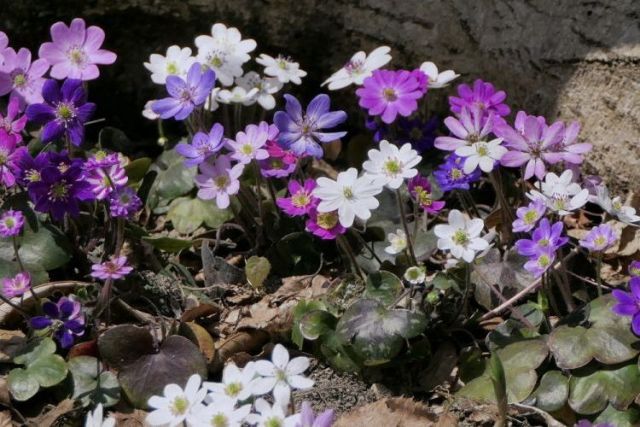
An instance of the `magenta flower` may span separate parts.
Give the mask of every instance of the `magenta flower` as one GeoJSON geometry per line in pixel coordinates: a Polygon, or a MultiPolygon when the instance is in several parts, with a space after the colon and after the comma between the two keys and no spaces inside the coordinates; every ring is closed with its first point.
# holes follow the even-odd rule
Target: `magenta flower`
{"type": "Polygon", "coordinates": [[[359,105],[368,110],[369,115],[376,116],[380,115],[383,122],[389,124],[395,121],[398,114],[405,117],[409,116],[419,107],[417,102],[424,94],[423,81],[417,78],[417,74],[404,70],[397,71],[385,70],[375,70],[372,75],[364,80],[362,87],[356,90],[359,100],[359,105]]]}
{"type": "Polygon", "coordinates": [[[577,137],[580,130],[580,124],[577,122],[573,122],[565,128],[563,137],[557,148],[558,153],[565,162],[576,165],[583,163],[583,155],[590,151],[592,149],[592,145],[587,143],[581,143],[577,142],[577,137]]]}
{"type": "Polygon", "coordinates": [[[501,117],[510,114],[510,108],[502,102],[508,97],[504,91],[496,91],[492,84],[479,79],[474,82],[473,88],[466,84],[462,84],[457,87],[458,97],[450,96],[449,100],[451,111],[459,115],[464,107],[469,108],[479,107],[483,115],[493,112],[496,115],[501,117]]]}
{"type": "Polygon", "coordinates": [[[40,138],[43,143],[48,143],[64,136],[69,138],[70,142],[76,146],[80,146],[84,139],[84,125],[94,113],[96,105],[86,101],[86,93],[82,85],[82,80],[68,79],[63,82],[60,88],[56,80],[49,79],[44,84],[42,94],[45,102],[28,105],[26,113],[30,121],[44,125],[40,138]]]}
{"type": "Polygon", "coordinates": [[[44,314],[43,316],[35,316],[30,319],[30,324],[34,329],[39,330],[51,328],[53,333],[54,338],[58,341],[63,349],[71,347],[76,337],[84,335],[85,321],[80,302],[76,301],[73,296],[68,297],[63,297],[56,303],[49,301],[45,302],[42,307],[44,314]]]}
{"type": "Polygon", "coordinates": [[[297,181],[293,180],[288,183],[289,198],[278,198],[276,204],[288,215],[292,217],[307,215],[313,207],[315,199],[312,195],[312,191],[316,186],[315,180],[311,179],[306,179],[302,185],[297,181]]]}
{"type": "Polygon", "coordinates": [[[126,186],[122,186],[111,192],[109,196],[109,203],[110,213],[112,217],[118,217],[129,218],[131,217],[142,208],[142,202],[135,191],[130,187],[126,186]]]}
{"type": "Polygon", "coordinates": [[[426,212],[431,214],[435,214],[445,207],[445,202],[433,200],[431,185],[427,178],[419,175],[417,175],[408,182],[408,189],[411,196],[416,203],[426,212]]]}
{"type": "Polygon", "coordinates": [[[635,335],[640,336],[640,277],[634,277],[630,280],[629,285],[631,292],[625,292],[621,290],[615,289],[612,292],[613,297],[617,300],[618,303],[612,307],[612,311],[617,314],[623,316],[632,316],[632,329],[635,335]]]}
{"type": "Polygon", "coordinates": [[[631,262],[628,269],[629,273],[629,275],[636,277],[636,276],[640,276],[640,261],[634,261],[632,262],[631,262]]]}
{"type": "Polygon", "coordinates": [[[121,279],[131,272],[133,268],[127,265],[127,258],[124,256],[115,257],[114,255],[110,260],[92,265],[92,271],[90,275],[95,278],[105,280],[111,279],[116,280],[121,279]]]}
{"type": "Polygon", "coordinates": [[[25,222],[25,218],[22,212],[9,209],[0,216],[0,237],[6,238],[16,236],[21,232],[25,222]]]}
{"type": "Polygon", "coordinates": [[[84,170],[91,170],[97,168],[107,168],[116,164],[120,164],[118,153],[109,153],[103,150],[98,150],[91,156],[87,159],[83,166],[84,170]]]}
{"type": "Polygon", "coordinates": [[[323,412],[316,415],[313,410],[309,402],[305,401],[301,404],[300,419],[294,427],[332,427],[334,421],[335,415],[333,409],[328,409],[323,412]]]}
{"type": "Polygon", "coordinates": [[[88,169],[85,167],[85,181],[90,184],[91,190],[94,194],[97,200],[104,200],[116,189],[126,185],[128,181],[128,178],[125,170],[119,162],[106,167],[92,167],[88,169]]]}
{"type": "Polygon", "coordinates": [[[611,247],[615,244],[618,238],[613,228],[608,224],[602,224],[592,228],[589,232],[583,239],[579,241],[579,245],[593,252],[602,252],[611,247]]]}
{"type": "Polygon", "coordinates": [[[555,153],[558,145],[562,139],[564,128],[563,122],[556,122],[551,125],[547,125],[544,117],[528,115],[523,111],[519,111],[515,120],[515,129],[503,121],[494,125],[494,133],[499,137],[503,138],[504,144],[509,150],[500,160],[501,164],[508,167],[520,167],[526,163],[524,178],[528,179],[535,175],[540,181],[546,176],[546,163],[557,163],[561,157],[555,153]]]}
{"type": "Polygon", "coordinates": [[[104,42],[105,34],[103,30],[96,26],[86,27],[85,21],[81,18],[74,18],[68,27],[62,22],[58,22],[52,25],[50,31],[52,42],[43,43],[39,50],[39,57],[45,59],[52,67],[50,74],[53,78],[61,80],[66,78],[77,79],[85,81],[96,79],[100,74],[97,64],[106,65],[113,64],[117,57],[115,53],[100,48],[104,42]]]}
{"type": "Polygon", "coordinates": [[[17,53],[11,48],[7,48],[1,53],[4,58],[4,62],[0,67],[0,97],[9,93],[18,98],[21,108],[25,105],[42,102],[42,97],[41,93],[44,81],[43,75],[47,72],[49,65],[46,60],[41,59],[31,62],[31,52],[25,48],[21,48],[17,53]]]}
{"type": "Polygon", "coordinates": [[[203,72],[201,64],[196,62],[190,67],[185,80],[176,75],[171,75],[166,78],[166,87],[169,97],[153,102],[151,109],[163,119],[167,119],[172,117],[176,120],[183,120],[187,118],[196,107],[203,105],[211,93],[215,82],[215,72],[207,67],[203,72]]]}
{"type": "Polygon", "coordinates": [[[0,53],[8,47],[9,41],[8,37],[4,32],[0,31],[0,53]]]}
{"type": "Polygon", "coordinates": [[[458,118],[451,116],[447,118],[443,121],[453,136],[441,136],[436,138],[433,145],[440,150],[449,151],[454,151],[461,147],[470,146],[476,142],[486,140],[486,137],[493,131],[494,119],[493,111],[485,116],[479,107],[468,107],[464,106],[458,118]]]}
{"type": "Polygon", "coordinates": [[[563,230],[563,223],[559,221],[551,225],[547,218],[543,218],[540,222],[539,226],[533,231],[531,239],[521,239],[516,241],[515,245],[520,255],[529,256],[535,256],[542,252],[549,252],[553,253],[568,242],[568,238],[561,235],[563,230]]]}
{"type": "Polygon", "coordinates": [[[305,223],[307,231],[308,231],[320,238],[324,240],[334,240],[337,236],[346,233],[347,228],[341,225],[339,221],[338,211],[319,213],[314,205],[309,211],[309,217],[305,223]]]}
{"type": "Polygon", "coordinates": [[[201,173],[195,177],[195,183],[199,189],[197,194],[200,199],[207,200],[215,199],[217,206],[221,209],[226,209],[230,203],[230,196],[238,192],[240,187],[239,178],[242,174],[244,167],[240,162],[232,167],[230,159],[228,155],[221,155],[213,163],[209,162],[202,162],[199,167],[201,173]]]}
{"type": "Polygon", "coordinates": [[[25,115],[18,117],[20,110],[20,105],[18,97],[12,96],[10,99],[7,109],[7,114],[3,117],[0,113],[0,129],[4,129],[8,134],[13,136],[16,138],[16,142],[19,143],[22,141],[22,137],[21,133],[25,127],[27,122],[27,116],[25,115]]]}
{"type": "Polygon", "coordinates": [[[298,158],[292,151],[282,148],[278,143],[273,140],[268,140],[265,146],[265,149],[270,156],[266,159],[259,161],[259,164],[262,176],[269,178],[282,178],[287,177],[295,171],[297,164],[298,158]]]}
{"type": "Polygon", "coordinates": [[[529,232],[535,227],[540,218],[542,218],[546,211],[546,205],[542,199],[535,199],[526,206],[518,208],[516,212],[517,219],[513,221],[513,232],[529,232]]]}
{"type": "Polygon", "coordinates": [[[215,123],[208,134],[201,132],[197,132],[193,137],[191,144],[183,143],[177,144],[176,151],[185,158],[184,163],[186,167],[193,167],[198,165],[217,152],[224,146],[226,140],[223,135],[224,129],[221,124],[215,123]]]}
{"type": "Polygon", "coordinates": [[[31,283],[31,278],[29,272],[21,272],[12,278],[4,278],[2,281],[2,293],[6,298],[10,298],[17,297],[23,295],[26,291],[30,289],[31,283]]]}
{"type": "Polygon", "coordinates": [[[4,130],[0,129],[0,184],[10,188],[15,185],[18,172],[18,162],[27,152],[26,147],[17,147],[17,142],[15,136],[10,135],[4,130]]]}
{"type": "Polygon", "coordinates": [[[269,157],[268,152],[263,148],[269,138],[270,130],[270,125],[263,121],[257,125],[253,124],[247,125],[244,131],[237,132],[235,140],[227,140],[226,143],[231,152],[231,158],[242,164],[247,164],[254,160],[263,160],[269,157]]]}

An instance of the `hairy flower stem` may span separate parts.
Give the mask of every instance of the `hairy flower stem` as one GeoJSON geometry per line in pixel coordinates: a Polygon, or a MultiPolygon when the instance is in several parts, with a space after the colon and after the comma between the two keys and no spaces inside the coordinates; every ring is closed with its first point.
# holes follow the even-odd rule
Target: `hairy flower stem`
{"type": "Polygon", "coordinates": [[[19,247],[17,239],[17,235],[12,237],[13,246],[15,257],[19,267],[20,271],[24,273],[25,269],[19,254],[19,247]]]}
{"type": "Polygon", "coordinates": [[[349,259],[352,269],[355,275],[359,277],[364,281],[366,277],[364,273],[359,266],[356,260],[356,257],[351,246],[344,236],[341,235],[337,237],[337,243],[346,254],[349,259]]]}
{"type": "Polygon", "coordinates": [[[498,169],[492,171],[489,177],[494,187],[499,203],[501,209],[504,215],[506,215],[505,219],[510,223],[512,223],[514,219],[513,213],[505,194],[500,173],[498,169]]]}
{"type": "Polygon", "coordinates": [[[602,288],[602,281],[600,271],[601,273],[602,259],[602,252],[598,252],[596,259],[596,279],[598,286],[597,285],[598,296],[602,296],[603,293],[602,288]]]}
{"type": "Polygon", "coordinates": [[[407,245],[412,263],[412,264],[416,266],[418,265],[414,250],[412,236],[409,229],[406,217],[406,213],[405,209],[402,195],[399,187],[396,191],[396,195],[398,207],[403,227],[406,235],[407,245]]]}
{"type": "Polygon", "coordinates": [[[558,251],[559,255],[560,263],[561,276],[562,280],[560,282],[560,290],[566,306],[568,311],[571,312],[575,310],[576,308],[571,294],[569,278],[567,272],[567,266],[566,266],[564,253],[562,249],[558,251]]]}

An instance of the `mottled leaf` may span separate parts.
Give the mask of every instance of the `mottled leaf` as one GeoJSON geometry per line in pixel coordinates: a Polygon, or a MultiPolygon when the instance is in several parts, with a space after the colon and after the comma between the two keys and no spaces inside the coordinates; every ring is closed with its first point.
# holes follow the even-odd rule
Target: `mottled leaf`
{"type": "Polygon", "coordinates": [[[83,406],[100,403],[106,407],[115,405],[120,399],[120,388],[116,377],[112,372],[103,370],[103,366],[95,357],[87,356],[78,356],[69,360],[68,365],[73,381],[73,398],[80,401],[83,406]]]}
{"type": "Polygon", "coordinates": [[[561,373],[563,372],[553,370],[545,373],[542,377],[540,383],[533,396],[535,397],[536,401],[535,405],[539,408],[548,412],[552,412],[560,410],[566,403],[569,395],[569,379],[561,373]]]}
{"type": "Polygon", "coordinates": [[[572,372],[569,384],[570,390],[568,403],[572,409],[581,414],[595,414],[605,409],[608,403],[618,410],[626,410],[640,392],[640,371],[636,363],[616,369],[607,369],[603,367],[590,367],[572,372]]]}
{"type": "Polygon", "coordinates": [[[402,282],[397,276],[390,272],[382,270],[377,272],[372,273],[367,276],[365,291],[363,297],[376,300],[386,305],[393,303],[404,289],[402,282]]]}

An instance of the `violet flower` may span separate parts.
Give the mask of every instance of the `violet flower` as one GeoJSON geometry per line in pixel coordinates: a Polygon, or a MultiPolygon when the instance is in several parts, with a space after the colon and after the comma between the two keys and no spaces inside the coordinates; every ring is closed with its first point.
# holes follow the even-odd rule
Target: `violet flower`
{"type": "Polygon", "coordinates": [[[332,240],[336,239],[338,235],[342,235],[346,232],[347,228],[341,225],[339,219],[338,211],[326,212],[318,212],[316,207],[314,205],[308,212],[309,217],[305,223],[307,231],[308,231],[320,238],[324,240],[332,240]]]}
{"type": "Polygon", "coordinates": [[[427,178],[419,175],[417,175],[408,182],[408,189],[410,194],[413,199],[419,206],[422,209],[426,212],[431,214],[435,214],[445,207],[445,202],[433,200],[431,185],[427,178]]]}
{"type": "Polygon", "coordinates": [[[303,114],[302,106],[296,98],[286,93],[284,97],[286,101],[285,111],[277,111],[274,116],[274,123],[279,130],[278,141],[285,149],[289,149],[298,156],[312,156],[320,159],[324,153],[319,143],[328,143],[343,137],[347,132],[327,132],[323,130],[333,128],[346,120],[347,116],[344,111],[330,111],[330,97],[325,94],[320,94],[313,98],[303,114]]]}
{"type": "Polygon", "coordinates": [[[39,49],[39,57],[45,59],[52,67],[50,74],[53,78],[61,80],[66,78],[79,79],[84,81],[96,79],[100,75],[97,64],[106,65],[113,64],[117,57],[115,53],[100,48],[104,41],[105,33],[100,27],[94,26],[86,27],[85,21],[81,18],[74,18],[68,27],[62,22],[57,22],[52,25],[50,31],[52,42],[44,42],[39,49]]]}
{"type": "Polygon", "coordinates": [[[289,198],[279,197],[275,203],[288,215],[292,217],[306,215],[313,207],[315,199],[312,195],[312,191],[316,186],[315,180],[311,179],[306,179],[303,184],[295,180],[291,180],[288,185],[289,198]]]}
{"type": "Polygon", "coordinates": [[[284,178],[290,176],[296,169],[298,158],[294,153],[281,147],[278,143],[272,140],[268,140],[265,146],[265,149],[270,157],[267,158],[258,162],[262,176],[269,178],[284,178]]]}
{"type": "Polygon", "coordinates": [[[95,167],[85,168],[85,181],[90,184],[91,190],[94,194],[97,200],[104,200],[116,189],[126,185],[128,181],[128,177],[124,168],[123,168],[119,162],[106,167],[95,167]]]}
{"type": "Polygon", "coordinates": [[[583,161],[583,155],[592,150],[592,145],[588,143],[581,143],[577,142],[577,137],[580,130],[580,124],[577,122],[573,122],[566,126],[565,129],[564,134],[560,143],[558,144],[557,151],[562,160],[573,165],[580,165],[583,161]]]}
{"type": "Polygon", "coordinates": [[[0,129],[4,129],[8,134],[14,136],[18,144],[22,141],[22,137],[21,133],[25,128],[27,121],[27,116],[23,115],[19,118],[20,108],[19,101],[16,96],[12,96],[7,107],[7,112],[5,116],[0,115],[0,129]]]}
{"type": "Polygon", "coordinates": [[[328,409],[323,412],[316,415],[313,410],[309,402],[305,401],[301,403],[300,418],[295,427],[332,427],[334,420],[335,415],[333,409],[328,409]]]}
{"type": "Polygon", "coordinates": [[[194,135],[190,144],[184,143],[177,144],[176,151],[185,158],[184,163],[186,167],[193,167],[198,165],[217,152],[223,147],[225,142],[223,125],[215,123],[208,134],[202,132],[198,132],[194,135]]]}
{"type": "Polygon", "coordinates": [[[640,261],[635,260],[631,262],[628,269],[629,275],[635,277],[640,276],[640,261]]]}
{"type": "Polygon", "coordinates": [[[26,113],[30,121],[44,125],[40,138],[43,143],[48,143],[64,136],[75,146],[80,146],[84,139],[84,124],[91,118],[95,111],[96,105],[86,101],[86,93],[82,85],[82,80],[68,79],[63,82],[61,88],[56,80],[49,79],[44,84],[42,94],[45,102],[31,105],[27,107],[26,113]]]}
{"type": "Polygon", "coordinates": [[[49,301],[45,302],[42,307],[45,314],[44,316],[35,316],[31,318],[30,323],[34,329],[39,330],[49,328],[52,330],[54,338],[58,341],[63,349],[67,349],[73,345],[75,338],[84,335],[85,321],[80,302],[71,297],[63,297],[56,303],[49,301]]]}
{"type": "Polygon", "coordinates": [[[602,224],[592,228],[584,238],[578,242],[581,246],[593,252],[603,252],[614,245],[618,239],[618,238],[613,228],[608,224],[602,224]]]}
{"type": "Polygon", "coordinates": [[[421,154],[429,149],[433,148],[437,130],[440,124],[440,119],[435,116],[426,121],[423,120],[418,117],[409,118],[405,117],[400,117],[396,122],[397,126],[395,130],[395,134],[392,134],[391,126],[380,122],[373,118],[367,118],[365,124],[366,128],[374,131],[373,142],[379,142],[384,139],[389,140],[399,145],[409,142],[414,150],[421,154]]]}
{"type": "Polygon", "coordinates": [[[230,196],[238,193],[240,186],[239,179],[244,169],[244,164],[238,163],[232,167],[230,159],[228,155],[221,155],[212,163],[208,162],[204,162],[199,165],[200,174],[195,176],[195,183],[199,189],[197,194],[200,199],[207,200],[215,199],[217,207],[224,210],[230,205],[230,196]]]}
{"type": "Polygon", "coordinates": [[[424,96],[426,79],[417,78],[421,73],[414,73],[404,70],[395,71],[389,70],[377,70],[364,80],[362,87],[356,90],[359,100],[359,105],[368,110],[368,114],[372,116],[381,116],[382,121],[388,124],[394,122],[398,114],[407,117],[417,110],[418,106],[417,101],[424,96]]]}
{"type": "Polygon", "coordinates": [[[541,199],[535,199],[526,206],[518,208],[516,212],[517,219],[513,221],[513,232],[529,232],[535,227],[539,219],[543,217],[547,209],[545,202],[541,199]]]}
{"type": "Polygon", "coordinates": [[[17,97],[21,108],[25,105],[42,102],[42,88],[45,81],[43,75],[47,72],[49,65],[46,60],[40,59],[31,62],[31,53],[27,48],[22,48],[17,52],[11,48],[6,48],[2,53],[5,62],[0,65],[0,97],[9,93],[17,97]]]}
{"type": "Polygon", "coordinates": [[[25,220],[25,218],[22,212],[9,209],[0,216],[0,237],[4,238],[13,237],[19,235],[23,228],[25,220]]]}
{"type": "Polygon", "coordinates": [[[630,292],[626,292],[615,288],[612,292],[613,297],[617,300],[617,304],[612,307],[612,311],[621,316],[629,316],[633,318],[631,324],[634,334],[640,336],[640,277],[633,277],[629,283],[630,292]]]}
{"type": "Polygon", "coordinates": [[[458,97],[453,96],[449,97],[450,110],[459,115],[464,107],[468,108],[479,107],[483,114],[487,114],[492,112],[498,116],[507,116],[510,112],[510,108],[503,102],[507,96],[504,91],[497,91],[491,83],[479,79],[474,82],[473,88],[466,84],[462,84],[457,87],[458,97]]]}
{"type": "Polygon", "coordinates": [[[115,280],[121,279],[131,272],[133,268],[127,265],[127,258],[124,256],[115,257],[115,256],[101,263],[93,264],[91,268],[92,268],[91,276],[98,279],[106,280],[110,279],[115,280]]]}
{"type": "Polygon", "coordinates": [[[478,168],[470,174],[466,174],[463,169],[465,159],[453,153],[448,156],[443,164],[439,166],[437,170],[433,172],[434,177],[442,191],[446,192],[456,189],[466,190],[470,189],[470,184],[479,180],[481,176],[481,172],[478,168]]]}
{"type": "Polygon", "coordinates": [[[16,182],[16,175],[19,175],[18,161],[27,153],[26,147],[17,147],[17,141],[15,136],[9,134],[4,130],[0,128],[0,185],[3,185],[7,187],[13,187],[16,182]]]}
{"type": "Polygon", "coordinates": [[[555,252],[551,251],[539,251],[534,254],[524,265],[525,270],[533,274],[534,277],[537,278],[543,275],[551,266],[555,260],[555,252]]]}
{"type": "Polygon", "coordinates": [[[111,216],[115,218],[119,217],[124,218],[130,218],[142,208],[142,202],[136,192],[130,187],[126,186],[122,186],[111,192],[109,196],[109,207],[111,216]]]}
{"type": "Polygon", "coordinates": [[[263,121],[257,125],[253,124],[247,125],[244,131],[237,132],[235,140],[227,140],[226,144],[231,151],[231,158],[240,163],[245,165],[249,163],[253,160],[263,160],[269,157],[268,152],[263,148],[267,142],[270,133],[272,134],[277,131],[274,126],[263,121]],[[270,130],[271,126],[275,129],[270,130]]]}
{"type": "Polygon", "coordinates": [[[176,75],[169,75],[166,80],[166,87],[169,97],[155,101],[152,105],[152,110],[163,119],[167,119],[172,117],[176,120],[183,120],[187,118],[195,108],[203,105],[209,96],[215,84],[215,72],[207,67],[203,72],[201,64],[197,62],[190,67],[185,80],[176,75]]]}
{"type": "Polygon", "coordinates": [[[31,275],[27,272],[20,272],[12,278],[4,278],[2,281],[2,293],[4,297],[8,298],[12,298],[22,296],[26,291],[30,289],[31,285],[31,275]]]}
{"type": "Polygon", "coordinates": [[[563,229],[563,223],[559,221],[551,225],[547,218],[543,218],[540,222],[539,226],[533,231],[531,239],[521,239],[516,241],[515,245],[520,255],[529,256],[535,256],[542,252],[549,252],[553,253],[568,242],[568,237],[561,236],[563,229]]]}

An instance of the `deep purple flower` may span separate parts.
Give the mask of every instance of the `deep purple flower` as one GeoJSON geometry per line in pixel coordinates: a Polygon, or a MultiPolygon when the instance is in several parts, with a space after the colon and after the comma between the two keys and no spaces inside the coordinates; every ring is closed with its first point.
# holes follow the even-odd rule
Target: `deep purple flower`
{"type": "Polygon", "coordinates": [[[516,116],[514,129],[505,122],[497,123],[494,127],[494,133],[499,137],[503,138],[505,147],[510,149],[500,160],[501,164],[508,167],[519,167],[526,164],[524,178],[528,179],[535,175],[539,180],[543,179],[546,173],[546,164],[553,164],[561,160],[562,156],[556,153],[557,148],[562,139],[564,131],[564,124],[558,121],[548,126],[544,117],[528,115],[523,111],[519,111],[516,116]]]}
{"type": "Polygon", "coordinates": [[[516,212],[517,219],[513,221],[513,232],[529,232],[535,227],[540,218],[542,218],[546,211],[546,203],[541,199],[535,199],[526,206],[518,208],[516,212]]]}
{"type": "Polygon", "coordinates": [[[468,190],[470,188],[470,184],[479,180],[481,175],[479,168],[467,175],[463,170],[464,158],[457,156],[454,152],[447,157],[445,162],[441,165],[438,168],[433,174],[442,191],[446,192],[456,189],[468,190]]]}
{"type": "Polygon", "coordinates": [[[4,278],[2,281],[2,294],[7,298],[12,298],[23,295],[26,291],[30,289],[31,283],[31,278],[29,272],[20,272],[12,278],[4,278]]]}
{"type": "Polygon", "coordinates": [[[579,241],[579,245],[593,252],[602,252],[614,245],[618,238],[613,228],[608,224],[602,224],[592,228],[589,232],[583,239],[579,241]]]}
{"type": "Polygon", "coordinates": [[[347,229],[340,224],[338,213],[337,211],[322,213],[318,212],[315,206],[309,210],[309,217],[305,224],[308,231],[320,238],[324,240],[334,240],[337,236],[345,233],[347,229]]]}
{"type": "Polygon", "coordinates": [[[0,129],[0,184],[10,188],[16,184],[16,175],[19,174],[19,169],[18,165],[19,159],[23,157],[28,150],[24,147],[17,147],[16,137],[8,134],[5,130],[0,129]]]}
{"type": "Polygon", "coordinates": [[[41,142],[46,143],[65,136],[76,146],[80,146],[84,139],[84,123],[88,121],[94,113],[96,105],[86,101],[86,93],[82,85],[82,80],[68,79],[63,82],[61,88],[56,80],[49,79],[44,84],[42,92],[45,102],[28,106],[26,112],[29,120],[39,124],[44,124],[41,136],[41,142]]]}
{"type": "Polygon", "coordinates": [[[408,182],[408,190],[414,201],[427,213],[434,214],[440,211],[445,206],[445,202],[433,200],[431,185],[428,179],[419,175],[417,175],[408,182]]]}
{"type": "Polygon", "coordinates": [[[368,114],[372,116],[381,116],[382,121],[388,124],[393,123],[398,114],[406,117],[411,115],[418,107],[417,101],[424,96],[424,81],[418,78],[418,74],[403,70],[396,71],[388,70],[377,70],[364,80],[363,86],[356,90],[359,100],[359,105],[368,110],[368,114]]]}
{"type": "Polygon", "coordinates": [[[499,116],[507,116],[510,112],[510,108],[503,102],[507,96],[504,91],[496,91],[492,84],[479,79],[474,82],[473,88],[466,84],[462,84],[457,87],[458,97],[450,96],[449,100],[451,111],[460,114],[463,107],[472,108],[476,106],[480,108],[484,114],[492,112],[499,116]]]}
{"type": "Polygon", "coordinates": [[[285,149],[289,149],[298,156],[312,156],[319,158],[323,156],[323,151],[319,143],[328,143],[343,137],[347,132],[327,132],[323,130],[333,128],[346,120],[347,116],[344,111],[330,111],[330,97],[325,94],[320,94],[313,98],[303,114],[302,106],[296,98],[289,94],[284,95],[286,102],[285,111],[277,111],[274,116],[274,123],[279,130],[278,141],[285,149]]]}
{"type": "Polygon", "coordinates": [[[395,130],[395,134],[391,134],[391,126],[384,123],[380,123],[374,118],[368,118],[365,123],[366,127],[374,132],[374,142],[379,142],[384,139],[388,139],[399,145],[409,142],[414,150],[421,154],[427,150],[433,148],[437,130],[440,124],[439,118],[434,116],[428,120],[424,121],[418,117],[411,118],[401,117],[397,120],[397,126],[395,130]]]}
{"type": "Polygon", "coordinates": [[[124,168],[123,168],[119,162],[106,167],[97,167],[85,168],[85,181],[90,184],[91,190],[94,194],[97,200],[104,200],[116,189],[125,186],[128,181],[128,177],[124,168]]]}
{"type": "Polygon", "coordinates": [[[19,101],[16,96],[12,96],[7,107],[7,112],[5,116],[0,115],[0,129],[4,129],[8,134],[14,136],[18,144],[22,141],[22,137],[21,133],[25,127],[27,122],[27,116],[23,115],[19,118],[20,108],[19,101]]]}
{"type": "Polygon", "coordinates": [[[2,53],[5,62],[0,65],[0,97],[9,93],[18,98],[21,108],[25,105],[42,102],[42,88],[45,80],[42,76],[47,72],[49,65],[46,60],[41,59],[31,62],[31,53],[27,48],[22,48],[17,52],[11,48],[6,48],[2,53]]]}
{"type": "Polygon", "coordinates": [[[634,261],[630,263],[629,268],[628,270],[630,275],[634,277],[640,276],[640,261],[634,261]]]}
{"type": "Polygon", "coordinates": [[[68,297],[63,297],[56,303],[49,301],[44,303],[42,308],[45,314],[44,316],[36,316],[31,318],[30,323],[34,329],[39,330],[47,328],[51,328],[54,337],[64,349],[71,347],[76,337],[82,336],[84,333],[85,321],[80,302],[76,301],[72,296],[68,297]]]}
{"type": "Polygon", "coordinates": [[[215,72],[207,67],[204,71],[201,64],[197,62],[190,67],[186,77],[186,80],[176,75],[171,75],[166,78],[166,87],[169,97],[155,101],[152,105],[152,110],[163,119],[167,119],[172,117],[176,120],[183,120],[189,116],[195,107],[203,105],[211,93],[215,82],[215,72]]]}
{"type": "Polygon", "coordinates": [[[559,221],[551,225],[547,218],[543,218],[540,222],[539,226],[533,231],[531,239],[521,239],[516,241],[515,245],[520,255],[529,256],[535,256],[542,252],[548,252],[553,253],[568,242],[568,238],[561,235],[563,230],[563,223],[559,221]]]}
{"type": "Polygon", "coordinates": [[[615,288],[612,292],[613,297],[617,300],[618,303],[612,307],[612,311],[617,314],[623,316],[632,316],[632,329],[635,335],[640,336],[640,277],[633,277],[629,283],[630,293],[615,288]]]}
{"type": "Polygon", "coordinates": [[[110,213],[112,217],[118,217],[129,218],[131,217],[142,208],[142,202],[135,191],[131,187],[123,186],[110,193],[109,202],[110,213]]]}
{"type": "Polygon", "coordinates": [[[92,265],[92,269],[91,276],[99,279],[106,280],[110,279],[117,280],[123,278],[133,270],[133,268],[127,265],[127,258],[123,255],[118,257],[112,257],[110,260],[92,265]]]}
{"type": "Polygon", "coordinates": [[[297,165],[298,157],[292,151],[284,149],[276,142],[272,140],[268,140],[265,146],[265,149],[270,156],[266,159],[259,161],[261,173],[264,177],[271,178],[282,178],[287,177],[295,171],[297,165]]]}
{"type": "Polygon", "coordinates": [[[94,26],[86,27],[85,21],[81,18],[74,18],[68,27],[62,22],[58,22],[52,25],[50,30],[52,42],[46,42],[41,45],[39,51],[40,58],[44,58],[52,67],[50,74],[55,79],[63,79],[68,78],[86,80],[96,79],[100,74],[97,64],[109,65],[114,63],[117,57],[115,53],[100,48],[104,41],[105,33],[100,27],[94,26]]]}
{"type": "Polygon", "coordinates": [[[296,426],[297,427],[332,427],[334,420],[334,413],[333,409],[328,409],[321,413],[316,416],[309,402],[305,401],[301,405],[300,415],[300,419],[296,426]]]}
{"type": "Polygon", "coordinates": [[[544,272],[548,270],[555,260],[555,252],[551,251],[539,251],[532,256],[524,265],[525,270],[526,270],[533,274],[537,278],[541,276],[544,272]]]}
{"type": "Polygon", "coordinates": [[[221,124],[215,123],[208,134],[201,132],[197,132],[193,137],[191,144],[183,143],[177,144],[176,151],[185,158],[184,164],[188,167],[193,167],[198,165],[204,161],[210,156],[218,152],[225,144],[224,129],[221,124]]]}
{"type": "Polygon", "coordinates": [[[83,166],[84,171],[88,171],[99,168],[107,168],[121,163],[119,158],[118,153],[109,153],[103,150],[98,150],[91,156],[87,159],[83,166]]]}
{"type": "MultiPolygon", "coordinates": [[[[42,180],[41,173],[44,168],[49,166],[53,166],[61,164],[65,164],[64,159],[70,160],[65,155],[50,151],[45,151],[41,152],[33,159],[26,149],[16,160],[16,175],[20,184],[30,189],[32,184],[42,180]]],[[[29,194],[34,202],[35,202],[32,191],[30,190],[29,194]]]]}
{"type": "Polygon", "coordinates": [[[6,238],[16,236],[21,232],[25,221],[25,218],[22,212],[9,209],[0,216],[0,237],[6,238]]]}
{"type": "Polygon", "coordinates": [[[288,185],[289,197],[285,198],[278,198],[276,202],[278,206],[288,215],[293,217],[308,214],[313,207],[314,203],[314,198],[311,193],[316,186],[315,180],[311,179],[307,179],[302,185],[297,181],[291,180],[288,185]]]}

